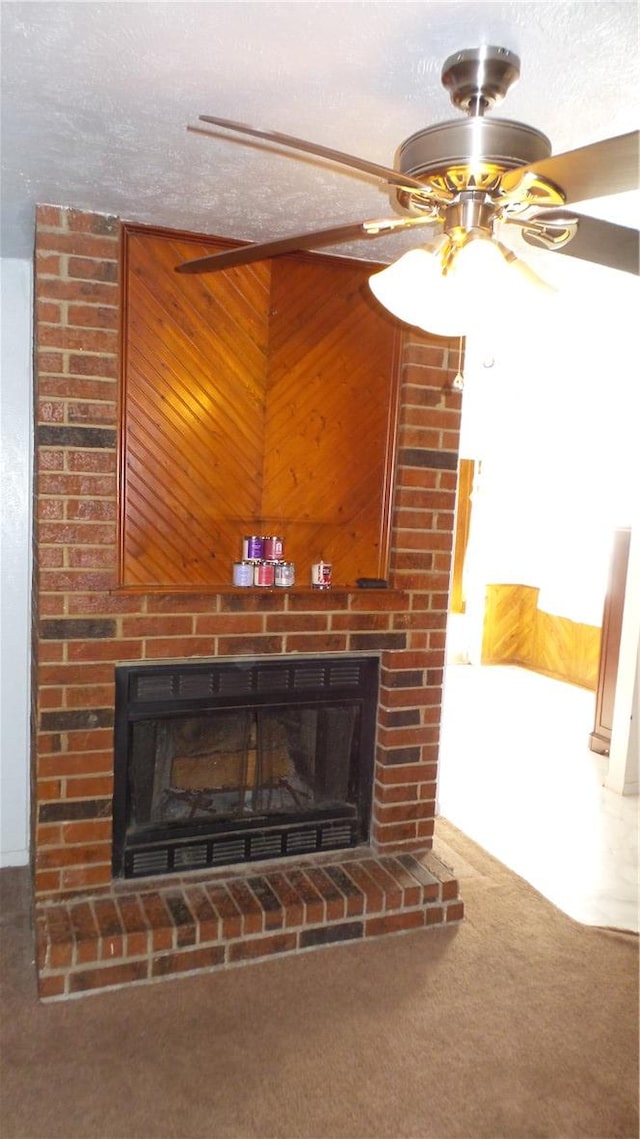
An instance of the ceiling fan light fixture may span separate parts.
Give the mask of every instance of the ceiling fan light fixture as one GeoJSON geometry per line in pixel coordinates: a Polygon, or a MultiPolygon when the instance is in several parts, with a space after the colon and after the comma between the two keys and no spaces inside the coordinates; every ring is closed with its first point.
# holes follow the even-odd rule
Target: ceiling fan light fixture
{"type": "Polygon", "coordinates": [[[500,243],[485,234],[469,234],[462,243],[454,243],[444,234],[434,248],[422,247],[409,251],[388,267],[369,278],[369,286],[379,302],[390,312],[405,323],[436,335],[451,337],[463,336],[487,322],[498,310],[506,320],[523,305],[527,306],[537,292],[555,292],[534,271],[500,243]]]}
{"type": "Polygon", "coordinates": [[[469,302],[480,293],[484,293],[488,290],[492,293],[505,285],[507,264],[499,247],[490,237],[483,235],[471,235],[457,250],[446,273],[450,284],[455,291],[456,302],[462,304],[469,302]]]}
{"type": "Polygon", "coordinates": [[[403,255],[395,262],[369,278],[369,286],[379,302],[393,315],[405,323],[440,336],[457,337],[466,335],[468,314],[458,307],[456,301],[456,285],[444,268],[449,265],[452,254],[452,245],[449,238],[443,235],[435,246],[413,249],[403,255]]]}
{"type": "Polygon", "coordinates": [[[516,283],[518,287],[525,286],[532,296],[536,293],[540,296],[550,296],[556,294],[558,290],[549,281],[545,280],[533,269],[531,265],[517,257],[514,252],[498,242],[498,246],[504,257],[511,275],[511,284],[516,283]]]}
{"type": "Polygon", "coordinates": [[[410,250],[386,268],[372,275],[369,279],[369,286],[377,300],[390,312],[403,322],[416,326],[421,327],[428,303],[428,298],[442,288],[444,282],[442,257],[443,247],[441,242],[436,248],[420,247],[410,250]]]}
{"type": "Polygon", "coordinates": [[[444,235],[433,249],[423,247],[407,252],[395,262],[369,279],[369,285],[379,302],[400,320],[435,335],[456,337],[466,335],[471,325],[481,318],[483,311],[501,287],[501,269],[508,268],[500,251],[491,240],[481,237],[474,238],[457,247],[444,235]]]}
{"type": "MultiPolygon", "coordinates": [[[[519,76],[520,60],[511,50],[492,44],[453,53],[444,63],[441,79],[457,109],[467,113],[464,119],[433,124],[404,139],[397,151],[393,168],[282,132],[261,129],[217,116],[199,115],[201,122],[327,160],[374,177],[388,188],[396,217],[362,222],[260,243],[191,260],[175,267],[181,273],[205,273],[301,250],[310,250],[352,239],[372,238],[396,229],[430,225],[444,235],[449,248],[441,260],[437,247],[398,263],[409,283],[417,263],[423,263],[423,283],[416,300],[410,283],[403,285],[400,272],[376,275],[371,286],[383,305],[404,321],[424,327],[423,310],[429,304],[428,328],[442,335],[460,335],[460,318],[439,318],[437,328],[433,311],[436,302],[442,313],[460,303],[459,296],[473,290],[469,280],[475,276],[477,293],[473,296],[473,323],[477,325],[477,307],[502,320],[505,306],[527,304],[524,288],[527,267],[515,268],[507,251],[497,240],[496,227],[514,225],[527,245],[636,275],[639,270],[638,231],[564,209],[573,203],[637,189],[640,132],[634,131],[554,156],[550,140],[537,129],[518,122],[485,116],[519,76]],[[504,287],[499,306],[491,285],[502,275],[504,287]],[[435,275],[439,283],[425,299],[424,290],[435,275]],[[481,273],[478,263],[484,258],[486,265],[481,273]],[[396,281],[391,298],[389,280],[396,281]],[[504,294],[513,287],[516,298],[504,294]]],[[[196,126],[198,133],[218,134],[196,126]]]]}

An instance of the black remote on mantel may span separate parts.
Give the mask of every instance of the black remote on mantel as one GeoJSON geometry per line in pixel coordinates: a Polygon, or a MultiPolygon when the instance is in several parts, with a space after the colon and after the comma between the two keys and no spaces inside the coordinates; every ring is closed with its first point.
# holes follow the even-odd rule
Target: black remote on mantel
{"type": "Polygon", "coordinates": [[[388,584],[386,579],[362,577],[357,579],[356,580],[357,587],[363,589],[378,589],[387,588],[388,584]]]}

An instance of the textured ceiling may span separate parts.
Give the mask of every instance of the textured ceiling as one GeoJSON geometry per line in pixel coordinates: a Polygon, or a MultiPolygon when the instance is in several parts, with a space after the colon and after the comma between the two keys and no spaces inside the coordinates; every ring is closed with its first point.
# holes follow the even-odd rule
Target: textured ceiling
{"type": "MultiPolygon", "coordinates": [[[[497,113],[535,126],[550,137],[555,154],[638,126],[638,8],[636,2],[420,2],[276,3],[14,2],[2,0],[2,254],[28,258],[32,252],[34,203],[54,203],[121,215],[125,219],[255,241],[391,213],[387,196],[374,180],[317,160],[185,131],[203,112],[301,136],[391,166],[399,142],[419,128],[457,116],[439,80],[443,59],[460,49],[491,43],[507,47],[522,57],[522,75],[497,113]]],[[[622,195],[589,205],[587,212],[636,226],[636,198],[622,195]]],[[[392,238],[339,251],[383,260],[393,256],[392,238]]]]}

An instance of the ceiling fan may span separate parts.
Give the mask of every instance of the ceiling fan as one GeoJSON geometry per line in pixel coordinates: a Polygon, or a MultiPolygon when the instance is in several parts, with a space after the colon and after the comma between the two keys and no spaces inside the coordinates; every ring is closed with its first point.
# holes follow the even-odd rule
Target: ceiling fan
{"type": "MultiPolygon", "coordinates": [[[[496,269],[506,292],[539,279],[501,239],[517,228],[526,244],[637,275],[640,270],[638,231],[566,209],[570,204],[635,189],[638,184],[638,132],[631,132],[552,157],[550,141],[543,133],[522,123],[484,116],[503,98],[520,73],[520,59],[504,47],[486,46],[454,53],[443,64],[441,80],[452,101],[468,117],[425,127],[400,143],[395,169],[279,132],[258,129],[239,122],[207,115],[198,116],[201,122],[321,157],[371,175],[388,186],[394,215],[253,244],[183,262],[175,267],[179,273],[207,273],[289,253],[410,230],[427,231],[427,243],[403,255],[398,261],[370,278],[371,289],[385,307],[408,323],[442,335],[463,335],[468,329],[469,312],[478,311],[477,298],[496,288],[496,269]]],[[[215,134],[204,127],[188,127],[198,133],[215,134]]]]}

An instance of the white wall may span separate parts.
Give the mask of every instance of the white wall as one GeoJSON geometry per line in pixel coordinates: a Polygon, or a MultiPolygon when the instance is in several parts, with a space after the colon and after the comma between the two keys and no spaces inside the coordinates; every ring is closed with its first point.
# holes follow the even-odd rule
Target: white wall
{"type": "MultiPolygon", "coordinates": [[[[638,658],[640,643],[640,512],[636,495],[640,477],[637,408],[637,313],[640,309],[638,282],[630,276],[582,263],[577,274],[570,258],[552,258],[558,293],[541,301],[541,311],[531,308],[502,318],[499,304],[495,326],[467,337],[461,456],[484,461],[479,491],[474,497],[468,562],[473,563],[468,580],[467,620],[463,632],[457,632],[456,648],[463,659],[479,660],[486,585],[490,582],[511,582],[541,587],[539,608],[588,624],[600,625],[614,529],[630,525],[632,536],[607,786],[622,794],[637,793],[639,764],[638,699],[638,658]]],[[[549,258],[540,269],[549,280],[549,258]]]]}
{"type": "Polygon", "coordinates": [[[467,340],[461,455],[482,460],[482,470],[474,498],[468,562],[475,561],[484,596],[484,582],[516,583],[540,588],[539,609],[592,626],[600,625],[615,528],[632,525],[640,476],[637,448],[637,425],[631,412],[636,400],[637,380],[625,282],[605,283],[587,269],[581,275],[594,284],[584,292],[580,280],[568,282],[537,311],[529,305],[489,333],[486,328],[467,340]]]}
{"type": "Polygon", "coordinates": [[[22,865],[28,862],[29,840],[29,689],[30,643],[31,520],[32,424],[32,270],[30,261],[4,258],[0,262],[1,344],[0,420],[1,446],[0,458],[1,514],[0,537],[0,866],[22,865]]]}

